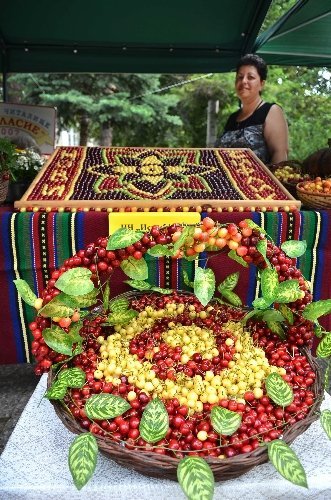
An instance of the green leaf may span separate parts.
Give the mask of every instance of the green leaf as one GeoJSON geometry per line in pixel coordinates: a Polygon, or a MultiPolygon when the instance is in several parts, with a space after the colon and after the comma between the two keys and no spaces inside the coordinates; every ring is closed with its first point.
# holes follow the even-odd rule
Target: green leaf
{"type": "Polygon", "coordinates": [[[144,280],[148,278],[148,267],[146,262],[144,258],[138,259],[138,260],[131,256],[126,260],[121,261],[121,267],[125,274],[131,278],[135,280],[144,280]]]}
{"type": "Polygon", "coordinates": [[[326,299],[324,300],[320,300],[316,302],[311,303],[306,306],[302,313],[302,316],[306,319],[313,321],[315,321],[321,316],[331,313],[331,299],[326,299]]]}
{"type": "Polygon", "coordinates": [[[75,296],[86,295],[94,289],[94,285],[90,278],[92,274],[90,270],[82,267],[70,269],[61,275],[56,282],[55,285],[58,289],[64,292],[68,295],[75,296]]]}
{"type": "Polygon", "coordinates": [[[69,357],[72,353],[72,349],[74,341],[72,337],[61,328],[57,326],[53,326],[52,328],[48,328],[44,329],[42,334],[46,345],[55,351],[62,354],[69,355],[69,357]]]}
{"type": "Polygon", "coordinates": [[[267,268],[261,272],[261,285],[262,295],[266,302],[272,303],[275,299],[276,294],[279,286],[278,275],[276,270],[267,268]]]}
{"type": "Polygon", "coordinates": [[[185,226],[180,236],[176,242],[174,243],[173,252],[174,253],[183,246],[185,242],[188,238],[192,238],[194,234],[196,226],[192,226],[188,225],[189,226],[185,226]]]}
{"type": "Polygon", "coordinates": [[[58,379],[61,383],[66,384],[66,387],[75,388],[82,388],[84,385],[86,380],[86,376],[85,372],[81,369],[77,367],[73,367],[73,368],[64,369],[59,372],[58,379]]]}
{"type": "Polygon", "coordinates": [[[331,366],[331,359],[329,359],[327,363],[327,365],[324,377],[324,390],[327,391],[329,387],[330,380],[331,366]]]}
{"type": "Polygon", "coordinates": [[[303,292],[299,287],[299,281],[292,279],[294,280],[285,281],[279,284],[274,301],[277,303],[287,303],[296,301],[298,299],[302,298],[303,292]]]}
{"type": "Polygon", "coordinates": [[[259,315],[263,314],[263,311],[257,309],[253,309],[246,314],[241,321],[244,324],[246,324],[248,320],[252,317],[257,316],[261,316],[259,315]]]}
{"type": "Polygon", "coordinates": [[[262,297],[255,299],[252,303],[252,304],[254,308],[263,310],[269,307],[272,301],[267,301],[262,297]]]}
{"type": "Polygon", "coordinates": [[[109,305],[110,310],[113,312],[123,312],[129,309],[129,301],[127,298],[123,297],[112,299],[109,305]]]}
{"type": "Polygon", "coordinates": [[[329,439],[331,439],[331,411],[329,410],[323,410],[321,413],[320,418],[321,424],[329,439]]]}
{"type": "Polygon", "coordinates": [[[88,418],[93,419],[99,420],[108,419],[114,418],[121,415],[131,408],[131,406],[126,400],[121,397],[110,394],[104,393],[100,393],[98,394],[94,394],[86,401],[85,406],[85,411],[88,418]]]}
{"type": "Polygon", "coordinates": [[[327,333],[322,339],[319,343],[316,352],[317,357],[321,358],[325,358],[331,356],[331,333],[327,333]]]}
{"type": "Polygon", "coordinates": [[[172,291],[174,290],[170,289],[162,288],[162,287],[153,286],[152,285],[151,290],[161,294],[168,295],[174,292],[172,291]]]}
{"type": "Polygon", "coordinates": [[[240,256],[234,251],[236,250],[230,250],[227,255],[228,255],[228,257],[242,265],[242,266],[247,267],[248,267],[248,263],[240,256]]]}
{"type": "Polygon", "coordinates": [[[70,446],[68,459],[69,463],[69,467],[75,486],[79,490],[88,482],[93,475],[96,466],[98,449],[96,438],[90,433],[83,433],[74,439],[70,446]]]}
{"type": "Polygon", "coordinates": [[[316,337],[321,338],[322,338],[325,332],[324,328],[319,324],[317,320],[316,321],[314,325],[314,333],[316,337]]]}
{"type": "Polygon", "coordinates": [[[266,232],[263,228],[258,225],[253,221],[250,219],[245,219],[245,221],[247,224],[251,229],[255,229],[259,231],[260,233],[265,234],[266,234],[266,232]]]}
{"type": "Polygon", "coordinates": [[[194,288],[194,282],[190,281],[188,275],[187,271],[185,270],[182,271],[182,272],[184,284],[189,287],[194,288]]]}
{"type": "Polygon", "coordinates": [[[238,429],[241,424],[242,417],[240,414],[222,407],[214,406],[211,411],[211,422],[213,427],[219,434],[226,435],[231,435],[238,429]]]}
{"type": "Polygon", "coordinates": [[[307,248],[307,244],[305,240],[301,241],[297,240],[290,240],[283,242],[281,245],[281,249],[285,252],[288,257],[295,258],[302,256],[305,252],[307,248]]]}
{"type": "Polygon", "coordinates": [[[145,290],[150,290],[152,285],[145,281],[141,280],[125,280],[127,281],[123,281],[128,284],[133,288],[135,289],[144,291],[145,290]]]}
{"type": "Polygon", "coordinates": [[[60,300],[60,302],[69,307],[75,309],[83,307],[88,307],[93,305],[97,302],[98,290],[97,288],[93,288],[89,293],[82,295],[72,296],[67,294],[63,292],[56,297],[60,300]]]}
{"type": "Polygon", "coordinates": [[[150,401],[143,412],[139,427],[139,430],[142,438],[146,441],[150,443],[154,443],[164,438],[167,433],[169,426],[169,419],[168,414],[165,407],[163,403],[158,397],[150,401]]]}
{"type": "Polygon", "coordinates": [[[296,485],[308,488],[306,476],[305,472],[297,456],[291,448],[284,442],[280,440],[274,440],[268,444],[268,455],[271,462],[279,473],[286,479],[296,485]]]}
{"type": "Polygon", "coordinates": [[[103,307],[104,311],[108,311],[109,307],[110,289],[109,282],[107,282],[105,288],[103,295],[103,307]]]}
{"type": "Polygon", "coordinates": [[[271,309],[264,311],[262,315],[262,321],[269,322],[267,321],[276,322],[280,322],[284,321],[284,318],[280,311],[274,309],[271,309]]]}
{"type": "Polygon", "coordinates": [[[289,384],[285,382],[281,376],[277,373],[272,373],[267,376],[265,381],[265,385],[268,396],[277,404],[280,406],[285,407],[292,403],[294,397],[292,389],[289,384]]]}
{"type": "Polygon", "coordinates": [[[32,291],[30,287],[26,281],[22,279],[17,279],[13,281],[19,294],[23,300],[25,302],[29,305],[34,307],[35,302],[37,298],[36,294],[32,291]]]}
{"type": "Polygon", "coordinates": [[[278,309],[285,319],[290,325],[293,325],[294,321],[294,317],[293,313],[289,307],[285,304],[279,304],[279,308],[278,309]]]}
{"type": "Polygon", "coordinates": [[[265,261],[268,266],[269,267],[270,267],[270,263],[266,256],[267,252],[267,239],[262,239],[264,240],[259,240],[256,245],[257,250],[259,251],[264,258],[265,261]]]}
{"type": "Polygon", "coordinates": [[[222,294],[222,290],[233,290],[236,286],[238,282],[240,273],[238,272],[236,272],[229,275],[219,284],[218,289],[222,294]]]}
{"type": "Polygon", "coordinates": [[[198,267],[195,272],[194,287],[194,292],[199,301],[205,306],[206,306],[213,296],[215,291],[215,275],[211,268],[205,269],[198,267]]]}
{"type": "Polygon", "coordinates": [[[164,245],[158,244],[148,249],[147,253],[152,256],[155,257],[159,257],[170,256],[174,255],[174,250],[172,247],[170,248],[169,249],[167,245],[164,245]]]}
{"type": "Polygon", "coordinates": [[[63,399],[65,395],[67,390],[67,385],[59,379],[54,381],[50,388],[49,388],[45,394],[46,399],[62,400],[63,399]]]}
{"type": "Polygon", "coordinates": [[[80,335],[80,331],[83,326],[83,322],[80,320],[76,322],[72,322],[69,328],[68,336],[71,338],[73,342],[82,343],[83,339],[84,338],[80,335]]]}
{"type": "Polygon", "coordinates": [[[106,324],[111,325],[117,325],[126,324],[129,322],[138,315],[138,312],[132,309],[121,311],[120,311],[112,313],[107,317],[106,324]]]}
{"type": "Polygon", "coordinates": [[[188,456],[180,460],[177,469],[177,475],[178,481],[183,491],[189,500],[212,500],[214,493],[214,476],[212,470],[205,460],[199,457],[188,456]]]}
{"type": "Polygon", "coordinates": [[[278,335],[281,340],[285,340],[286,338],[285,332],[279,322],[275,321],[268,321],[267,324],[268,328],[274,333],[278,335]]]}
{"type": "Polygon", "coordinates": [[[51,317],[70,317],[74,314],[75,307],[71,307],[67,305],[63,302],[63,296],[64,295],[60,294],[55,297],[43,307],[38,311],[44,315],[42,316],[51,317]]]}
{"type": "Polygon", "coordinates": [[[230,290],[224,289],[221,292],[222,296],[231,304],[238,307],[242,306],[242,302],[239,296],[230,290]]]}
{"type": "Polygon", "coordinates": [[[133,230],[126,228],[120,228],[113,233],[113,234],[109,239],[107,245],[107,250],[112,250],[121,249],[133,244],[139,241],[145,234],[141,231],[133,230]]]}

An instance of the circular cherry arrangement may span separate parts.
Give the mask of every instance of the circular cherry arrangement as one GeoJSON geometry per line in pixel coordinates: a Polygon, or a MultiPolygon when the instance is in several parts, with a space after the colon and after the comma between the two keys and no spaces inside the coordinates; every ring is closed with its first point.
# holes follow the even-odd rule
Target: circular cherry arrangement
{"type": "MultiPolygon", "coordinates": [[[[133,292],[127,295],[129,306],[135,313],[127,323],[108,325],[106,312],[102,311],[86,316],[79,334],[83,339],[82,352],[66,363],[67,356],[57,353],[47,346],[42,332],[54,322],[66,332],[80,317],[78,310],[69,318],[46,318],[38,315],[30,327],[33,336],[32,351],[37,361],[36,374],[47,372],[54,363],[64,362],[63,367],[78,367],[86,373],[86,382],[82,388],[68,389],[63,401],[83,429],[114,441],[123,441],[128,449],[140,449],[181,458],[187,454],[223,458],[253,451],[263,443],[279,438],[286,428],[305,418],[314,404],[315,396],[313,388],[315,375],[307,357],[298,349],[303,346],[310,347],[314,333],[312,322],[304,319],[300,313],[312,299],[302,274],[295,266],[294,261],[268,240],[266,257],[277,272],[279,282],[296,279],[302,292],[301,298],[288,304],[293,314],[293,325],[288,324],[285,341],[273,333],[266,323],[252,318],[244,325],[241,321],[246,311],[214,300],[204,307],[194,294],[175,292],[165,295],[153,292],[133,292]],[[143,412],[150,401],[157,396],[163,401],[169,417],[169,428],[164,438],[153,444],[147,442],[141,437],[139,427],[143,412]],[[100,393],[112,394],[124,398],[131,408],[120,416],[105,420],[91,420],[87,416],[84,406],[91,396],[100,393]],[[211,422],[211,410],[216,405],[238,413],[241,417],[240,427],[230,436],[217,434],[211,422]],[[291,387],[294,397],[291,403],[283,408],[271,400],[265,388],[265,378],[272,373],[278,373],[291,387]]],[[[65,261],[63,266],[54,271],[36,307],[40,308],[60,293],[55,284],[59,277],[68,270],[79,267],[88,268],[92,273],[91,279],[97,287],[108,280],[115,268],[130,256],[139,261],[152,246],[169,244],[179,240],[184,229],[178,224],[166,228],[154,226],[135,243],[119,250],[107,250],[108,238],[101,238],[65,261]]],[[[219,225],[207,217],[182,244],[174,258],[193,257],[210,248],[226,251],[233,250],[238,256],[262,269],[266,267],[265,259],[257,248],[258,242],[266,238],[257,227],[251,227],[246,220],[236,224],[219,225]]]]}

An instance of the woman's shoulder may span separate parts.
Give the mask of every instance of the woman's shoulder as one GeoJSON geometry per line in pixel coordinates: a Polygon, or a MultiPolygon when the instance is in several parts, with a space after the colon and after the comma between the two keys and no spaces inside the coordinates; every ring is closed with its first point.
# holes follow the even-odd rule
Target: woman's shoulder
{"type": "Polygon", "coordinates": [[[237,117],[240,110],[240,108],[238,109],[230,115],[225,125],[224,130],[225,131],[233,130],[237,128],[237,117]]]}

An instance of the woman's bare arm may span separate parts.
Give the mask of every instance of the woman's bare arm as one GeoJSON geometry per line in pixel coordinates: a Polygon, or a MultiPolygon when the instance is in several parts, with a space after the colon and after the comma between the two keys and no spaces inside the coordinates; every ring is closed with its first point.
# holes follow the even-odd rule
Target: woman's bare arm
{"type": "Polygon", "coordinates": [[[268,147],[271,158],[270,163],[276,163],[287,160],[288,150],[288,126],[282,109],[277,105],[273,105],[270,109],[265,122],[264,129],[264,137],[268,147]]]}

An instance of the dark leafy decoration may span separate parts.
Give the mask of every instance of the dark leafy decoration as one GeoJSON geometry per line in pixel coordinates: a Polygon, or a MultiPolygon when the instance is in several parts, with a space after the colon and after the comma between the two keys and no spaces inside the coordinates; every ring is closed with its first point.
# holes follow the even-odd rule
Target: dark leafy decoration
{"type": "Polygon", "coordinates": [[[263,297],[267,302],[272,303],[275,299],[275,298],[279,284],[277,271],[275,269],[265,268],[261,273],[261,288],[263,297]]]}
{"type": "Polygon", "coordinates": [[[274,301],[278,303],[286,303],[293,302],[303,297],[304,292],[300,289],[298,280],[294,280],[285,281],[279,284],[274,301]]]}
{"type": "Polygon", "coordinates": [[[285,252],[288,257],[295,258],[302,256],[305,252],[307,248],[307,244],[305,240],[301,241],[297,240],[290,240],[283,242],[281,245],[281,249],[285,252]]]}
{"type": "Polygon", "coordinates": [[[293,325],[294,321],[294,316],[290,308],[285,304],[279,304],[279,308],[278,309],[285,319],[290,325],[293,325]]]}
{"type": "Polygon", "coordinates": [[[272,321],[273,322],[280,322],[284,321],[284,317],[281,313],[280,311],[274,309],[270,309],[265,311],[264,311],[262,315],[262,320],[266,322],[272,321]]]}
{"type": "Polygon", "coordinates": [[[194,292],[199,301],[205,306],[206,306],[213,296],[215,291],[215,275],[211,268],[205,269],[198,267],[195,272],[194,287],[194,292]]]}
{"type": "Polygon", "coordinates": [[[149,402],[144,411],[140,422],[139,429],[141,437],[146,441],[150,443],[154,443],[164,438],[167,433],[169,426],[169,417],[166,409],[163,403],[159,398],[155,398],[149,402]]]}
{"type": "Polygon", "coordinates": [[[242,265],[244,267],[248,267],[248,264],[241,256],[237,255],[237,254],[234,250],[230,250],[227,255],[228,255],[228,257],[242,265]]]}
{"type": "Polygon", "coordinates": [[[254,230],[254,229],[258,231],[263,234],[266,234],[266,232],[263,228],[258,225],[253,221],[250,219],[245,219],[245,221],[250,228],[254,230]]]}
{"type": "Polygon", "coordinates": [[[25,303],[26,302],[29,306],[34,306],[35,302],[37,298],[36,294],[32,291],[30,287],[26,281],[22,279],[17,279],[13,281],[19,294],[25,303]]]}
{"type": "Polygon", "coordinates": [[[85,411],[88,418],[93,419],[99,420],[108,419],[114,418],[121,415],[131,408],[130,404],[124,399],[119,396],[114,395],[105,393],[100,393],[98,394],[94,394],[86,401],[85,406],[85,411]]]}
{"type": "Polygon", "coordinates": [[[257,249],[261,254],[263,256],[266,263],[268,267],[270,267],[270,263],[266,256],[267,252],[267,240],[265,239],[263,239],[258,241],[256,247],[257,249]]]}
{"type": "Polygon", "coordinates": [[[69,463],[69,467],[75,486],[79,490],[88,482],[93,475],[96,466],[98,449],[96,438],[90,433],[83,433],[74,439],[69,449],[69,455],[68,459],[69,463]]]}
{"type": "Polygon", "coordinates": [[[331,356],[331,333],[327,333],[322,339],[319,343],[316,351],[317,357],[321,358],[325,358],[331,356]]]}
{"type": "Polygon", "coordinates": [[[71,356],[72,352],[72,348],[75,341],[72,337],[61,328],[57,326],[53,326],[52,328],[47,328],[43,330],[43,337],[48,347],[59,353],[71,356]]]}
{"type": "Polygon", "coordinates": [[[58,279],[55,284],[56,287],[68,295],[74,296],[85,295],[92,291],[94,289],[94,285],[90,278],[92,274],[90,270],[82,267],[70,269],[62,274],[58,279]]]}
{"type": "Polygon", "coordinates": [[[173,252],[174,253],[183,246],[183,245],[188,238],[193,237],[193,235],[195,231],[195,226],[187,225],[189,226],[185,226],[180,236],[176,242],[174,243],[173,252]]]}
{"type": "Polygon", "coordinates": [[[57,295],[43,307],[40,309],[39,313],[46,317],[70,317],[74,314],[75,307],[71,307],[65,304],[62,299],[61,294],[57,295]]]}
{"type": "Polygon", "coordinates": [[[214,492],[214,477],[211,469],[205,460],[199,457],[186,457],[179,461],[177,469],[177,475],[178,481],[183,491],[189,500],[212,500],[214,492]]]}
{"type": "Polygon", "coordinates": [[[174,249],[173,247],[169,247],[166,245],[165,245],[158,244],[153,247],[149,248],[147,252],[148,254],[154,257],[159,257],[172,256],[174,253],[174,249]]]}
{"type": "Polygon", "coordinates": [[[230,290],[226,289],[223,289],[221,292],[222,296],[231,304],[238,307],[242,306],[242,302],[239,296],[230,290]]]}
{"type": "Polygon", "coordinates": [[[214,406],[211,411],[211,422],[213,427],[219,434],[226,435],[232,435],[239,427],[241,423],[242,417],[240,414],[222,407],[214,406]]]}
{"type": "Polygon", "coordinates": [[[111,325],[122,324],[126,324],[139,314],[138,313],[138,312],[132,309],[127,309],[129,310],[117,311],[112,313],[108,316],[105,324],[111,325]]]}
{"type": "Polygon", "coordinates": [[[84,307],[89,307],[93,305],[97,302],[98,289],[94,288],[88,293],[83,295],[71,296],[63,292],[59,294],[56,298],[62,303],[67,306],[74,309],[84,307]]]}
{"type": "Polygon", "coordinates": [[[168,289],[160,287],[154,286],[153,287],[152,285],[151,290],[164,295],[168,295],[172,293],[173,291],[172,289],[168,289]]]}
{"type": "Polygon", "coordinates": [[[277,373],[272,373],[268,375],[265,381],[266,390],[268,395],[274,402],[280,406],[285,407],[292,403],[294,397],[292,389],[289,384],[285,382],[281,376],[277,373]]]}
{"type": "Polygon", "coordinates": [[[63,399],[65,395],[67,390],[67,386],[66,383],[58,379],[58,380],[54,381],[52,385],[47,391],[44,396],[48,399],[61,400],[63,399]]]}
{"type": "Polygon", "coordinates": [[[84,385],[86,380],[86,376],[85,372],[81,369],[77,367],[73,367],[73,368],[64,369],[59,372],[58,379],[61,383],[66,384],[66,387],[75,388],[82,388],[84,385]]]}
{"type": "Polygon", "coordinates": [[[121,268],[125,274],[134,280],[144,280],[148,278],[148,267],[146,261],[142,258],[138,260],[131,256],[126,260],[121,261],[121,268]]]}
{"type": "Polygon", "coordinates": [[[223,289],[224,290],[233,290],[236,286],[238,282],[240,273],[238,272],[234,272],[236,273],[232,273],[229,275],[219,284],[218,289],[222,294],[223,289]]]}
{"type": "Polygon", "coordinates": [[[270,305],[272,301],[267,301],[264,299],[266,298],[260,297],[256,299],[252,302],[253,307],[257,309],[263,309],[261,310],[267,309],[270,305]]]}
{"type": "Polygon", "coordinates": [[[188,275],[187,271],[183,270],[182,272],[183,280],[185,285],[191,288],[194,288],[194,282],[190,281],[188,275]]]}
{"type": "Polygon", "coordinates": [[[306,474],[297,456],[291,448],[284,442],[280,440],[274,440],[268,444],[268,455],[271,462],[279,473],[286,479],[296,485],[308,488],[306,474]]]}
{"type": "Polygon", "coordinates": [[[107,282],[104,290],[103,297],[103,305],[104,311],[108,311],[109,307],[110,289],[109,282],[107,282]]]}
{"type": "Polygon", "coordinates": [[[127,228],[120,228],[113,233],[113,234],[109,239],[107,245],[107,250],[112,250],[121,249],[133,244],[139,241],[145,234],[141,231],[132,230],[127,228]]]}
{"type": "Polygon", "coordinates": [[[331,411],[329,410],[323,410],[321,413],[320,417],[320,421],[323,428],[329,439],[331,439],[331,411]]]}
{"type": "Polygon", "coordinates": [[[129,284],[132,288],[143,291],[150,290],[152,286],[152,285],[145,281],[141,280],[136,280],[132,279],[134,280],[126,280],[125,283],[129,284]]]}
{"type": "Polygon", "coordinates": [[[315,321],[320,317],[327,314],[331,313],[331,299],[326,299],[324,300],[319,300],[319,301],[308,304],[303,311],[302,314],[303,317],[308,320],[315,321]]]}
{"type": "Polygon", "coordinates": [[[331,367],[331,359],[329,359],[327,365],[324,377],[324,390],[327,390],[329,386],[330,379],[331,367]]]}
{"type": "Polygon", "coordinates": [[[255,316],[260,316],[264,313],[263,312],[262,310],[254,309],[250,311],[244,316],[244,318],[240,321],[244,324],[246,324],[249,319],[255,316]]]}
{"type": "Polygon", "coordinates": [[[279,336],[279,337],[281,340],[285,340],[286,339],[286,335],[284,330],[281,325],[280,322],[274,321],[268,321],[267,324],[268,328],[274,333],[279,336]]]}

